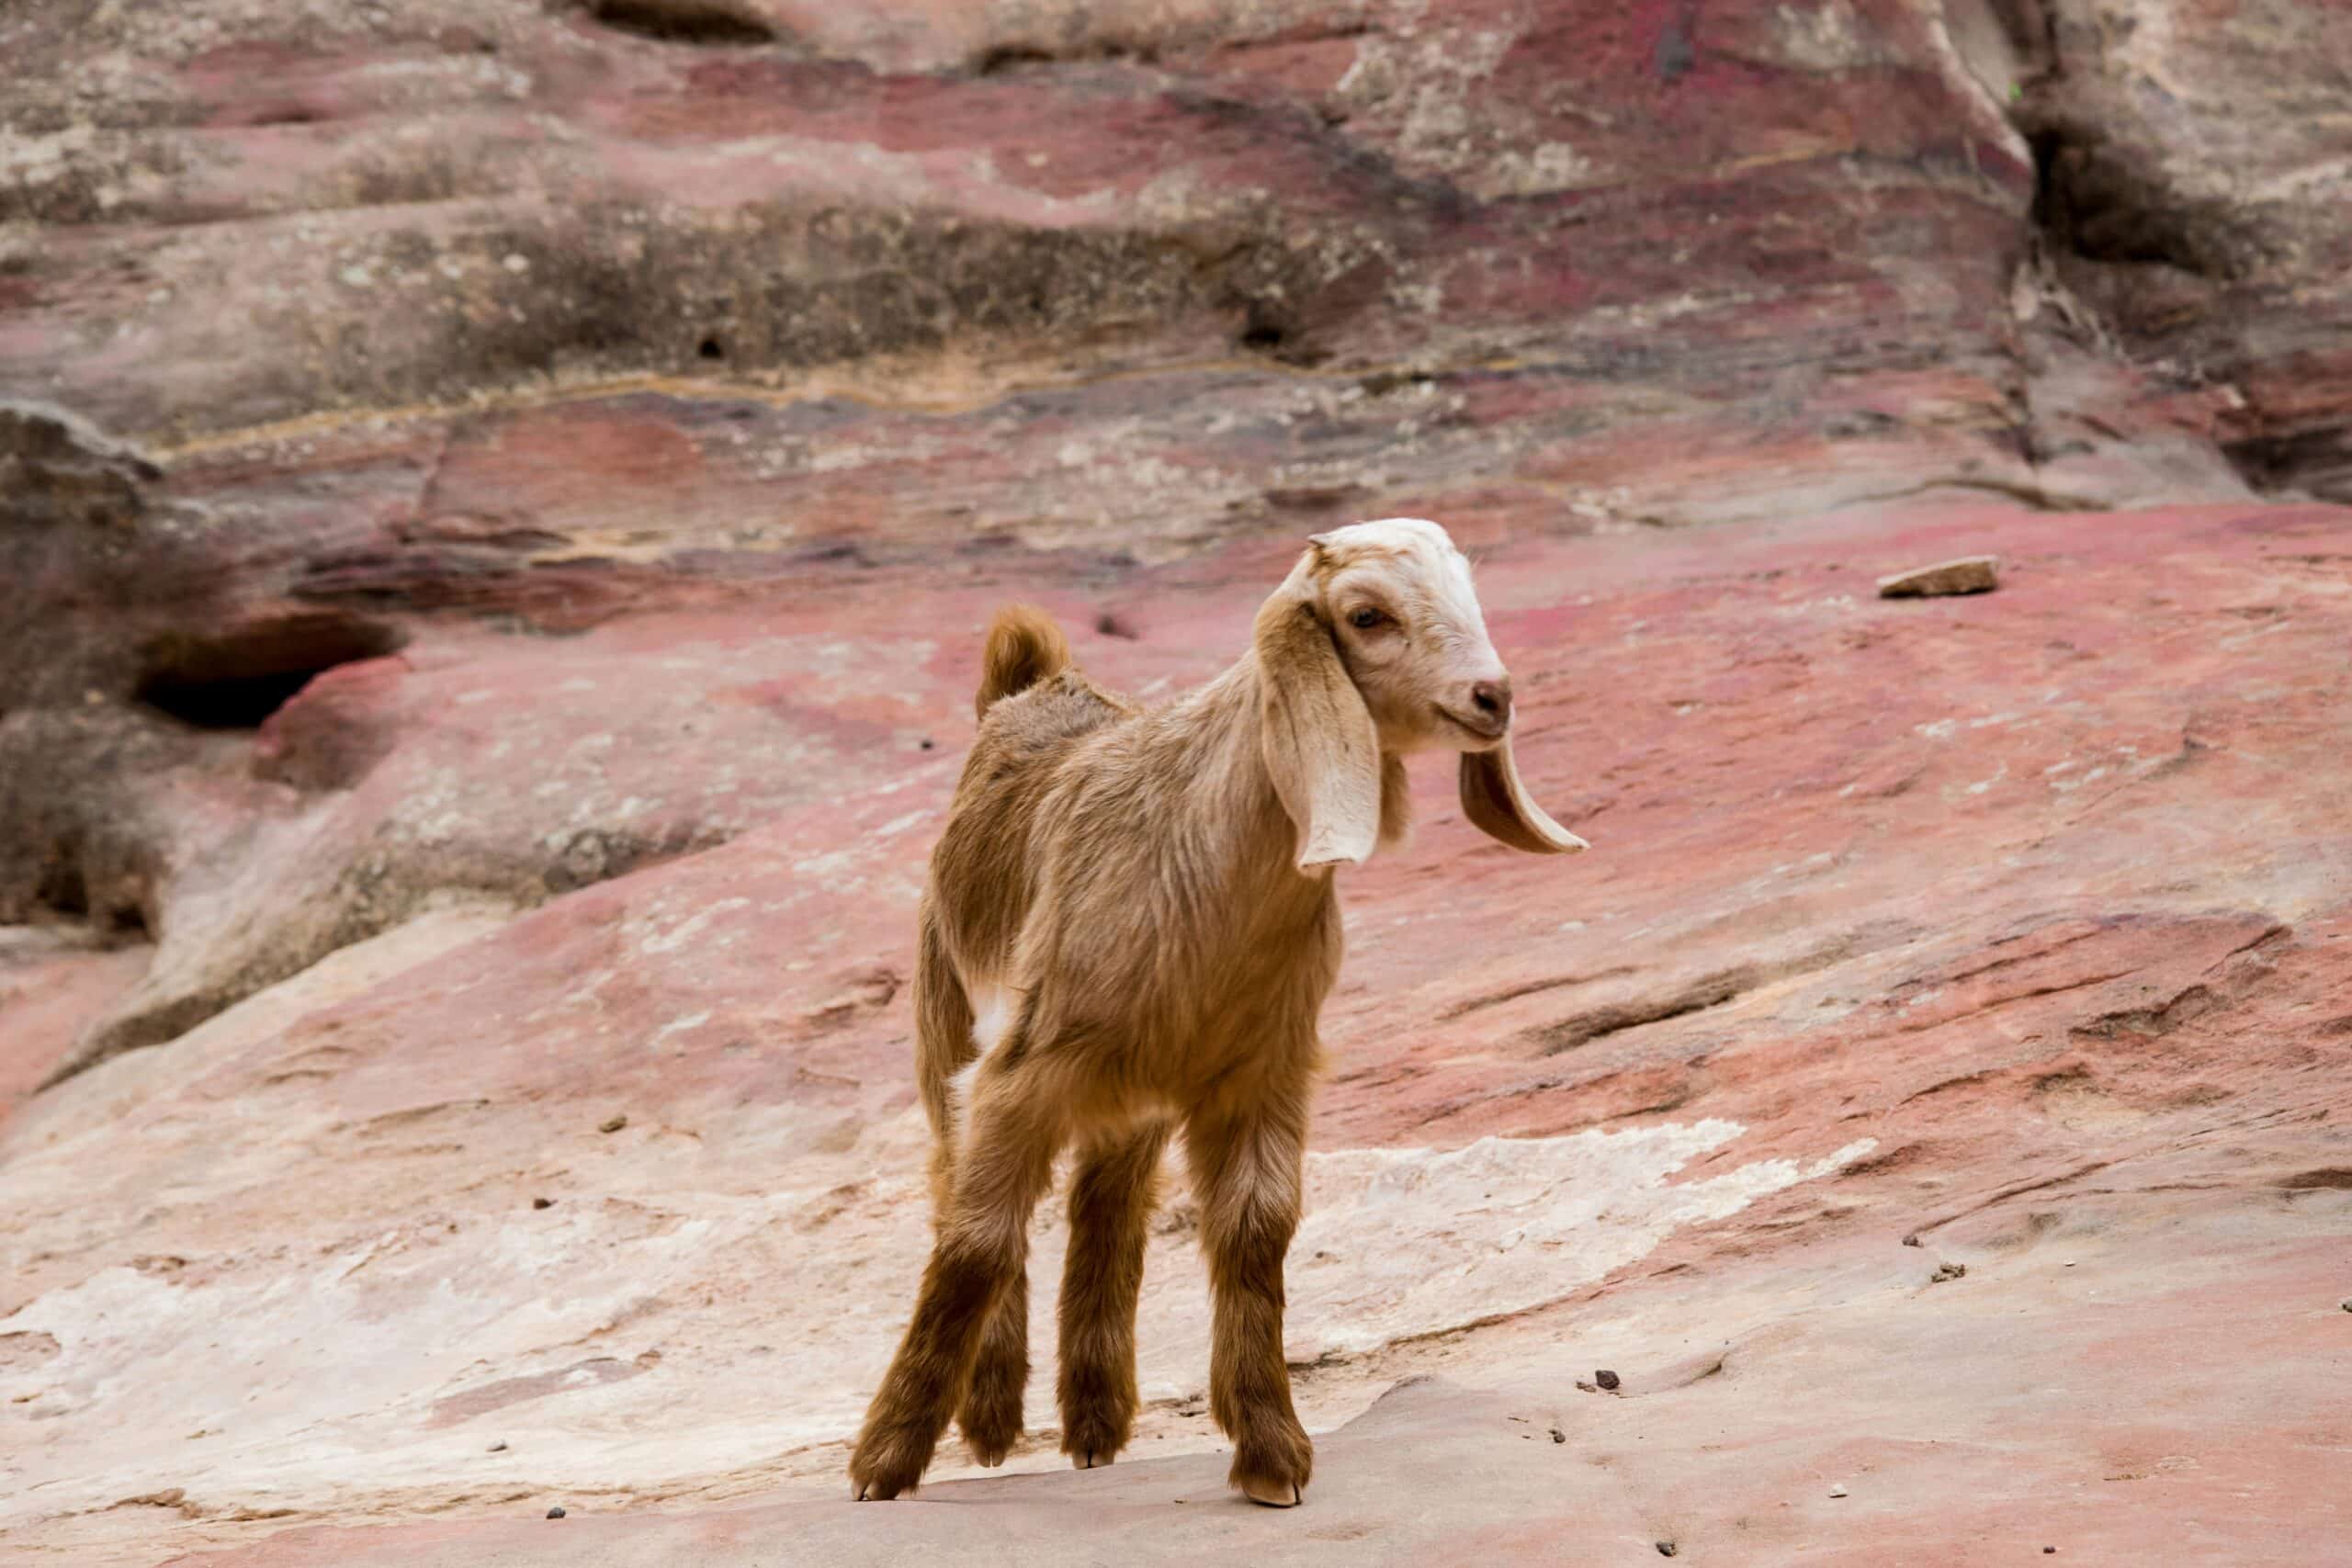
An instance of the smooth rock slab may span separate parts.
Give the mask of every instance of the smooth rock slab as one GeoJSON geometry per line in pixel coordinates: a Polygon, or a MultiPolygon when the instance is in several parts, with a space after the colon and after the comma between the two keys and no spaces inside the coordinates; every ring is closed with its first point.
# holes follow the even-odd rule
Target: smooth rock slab
{"type": "Polygon", "coordinates": [[[808,1500],[718,1513],[601,1516],[577,1510],[558,1528],[535,1517],[502,1523],[440,1522],[374,1531],[318,1529],[285,1532],[243,1551],[173,1559],[176,1565],[254,1568],[333,1562],[348,1567],[470,1568],[493,1562],[504,1568],[604,1568],[658,1563],[745,1568],[757,1564],[899,1565],[952,1553],[970,1568],[1054,1562],[1197,1562],[1213,1554],[1230,1562],[1299,1565],[1624,1560],[1653,1551],[1652,1536],[1608,1472],[1552,1442],[1526,1440],[1529,1426],[1497,1394],[1470,1391],[1432,1377],[1402,1381],[1355,1421],[1317,1442],[1317,1472],[1300,1510],[1262,1510],[1225,1487],[1225,1453],[927,1485],[912,1499],[881,1506],[808,1500]]]}

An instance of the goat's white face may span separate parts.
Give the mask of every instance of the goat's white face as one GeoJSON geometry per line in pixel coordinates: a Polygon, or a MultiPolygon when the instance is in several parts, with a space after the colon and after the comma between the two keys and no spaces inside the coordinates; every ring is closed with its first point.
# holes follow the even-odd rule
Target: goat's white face
{"type": "Polygon", "coordinates": [[[1465,560],[1441,526],[1422,519],[1390,519],[1348,526],[1319,536],[1259,613],[1254,633],[1256,659],[1266,685],[1262,745],[1276,792],[1299,830],[1301,868],[1364,860],[1377,843],[1384,786],[1382,757],[1439,746],[1460,752],[1460,794],[1467,819],[1496,840],[1528,852],[1566,853],[1586,847],[1536,807],[1519,779],[1510,741],[1511,700],[1509,678],[1487,636],[1465,560]]]}
{"type": "Polygon", "coordinates": [[[1481,752],[1499,744],[1509,731],[1511,713],[1510,678],[1489,640],[1467,562],[1440,525],[1424,520],[1398,518],[1353,525],[1314,537],[1322,608],[1348,671],[1374,720],[1383,750],[1401,754],[1435,747],[1481,752]]]}

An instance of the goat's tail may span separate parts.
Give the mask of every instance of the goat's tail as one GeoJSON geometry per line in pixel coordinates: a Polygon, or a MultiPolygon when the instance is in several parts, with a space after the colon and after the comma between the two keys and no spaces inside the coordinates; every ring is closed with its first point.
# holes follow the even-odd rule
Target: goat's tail
{"type": "Polygon", "coordinates": [[[1047,614],[1033,606],[1014,604],[1000,610],[989,626],[985,647],[982,679],[976,696],[976,714],[983,717],[993,704],[1058,674],[1074,661],[1065,636],[1047,614]]]}

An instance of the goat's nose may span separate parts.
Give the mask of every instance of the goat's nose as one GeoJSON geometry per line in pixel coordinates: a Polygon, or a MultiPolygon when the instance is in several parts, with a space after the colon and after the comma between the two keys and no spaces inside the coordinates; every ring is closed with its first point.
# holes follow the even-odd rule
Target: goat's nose
{"type": "Polygon", "coordinates": [[[1494,720],[1499,725],[1508,723],[1511,711],[1511,696],[1510,681],[1507,676],[1499,679],[1476,682],[1471,689],[1472,702],[1479,713],[1494,720]]]}

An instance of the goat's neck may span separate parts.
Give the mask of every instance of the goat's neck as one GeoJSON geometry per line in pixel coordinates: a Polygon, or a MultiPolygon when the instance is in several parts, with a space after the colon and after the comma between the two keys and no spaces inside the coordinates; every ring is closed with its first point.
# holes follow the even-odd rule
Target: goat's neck
{"type": "Polygon", "coordinates": [[[1187,779],[1183,808],[1189,818],[1187,840],[1208,850],[1209,871],[1218,885],[1309,915],[1329,896],[1331,885],[1329,873],[1304,874],[1295,865],[1297,829],[1281,802],[1262,750],[1263,678],[1253,655],[1245,659],[1178,705],[1172,739],[1183,749],[1178,765],[1187,779]]]}

